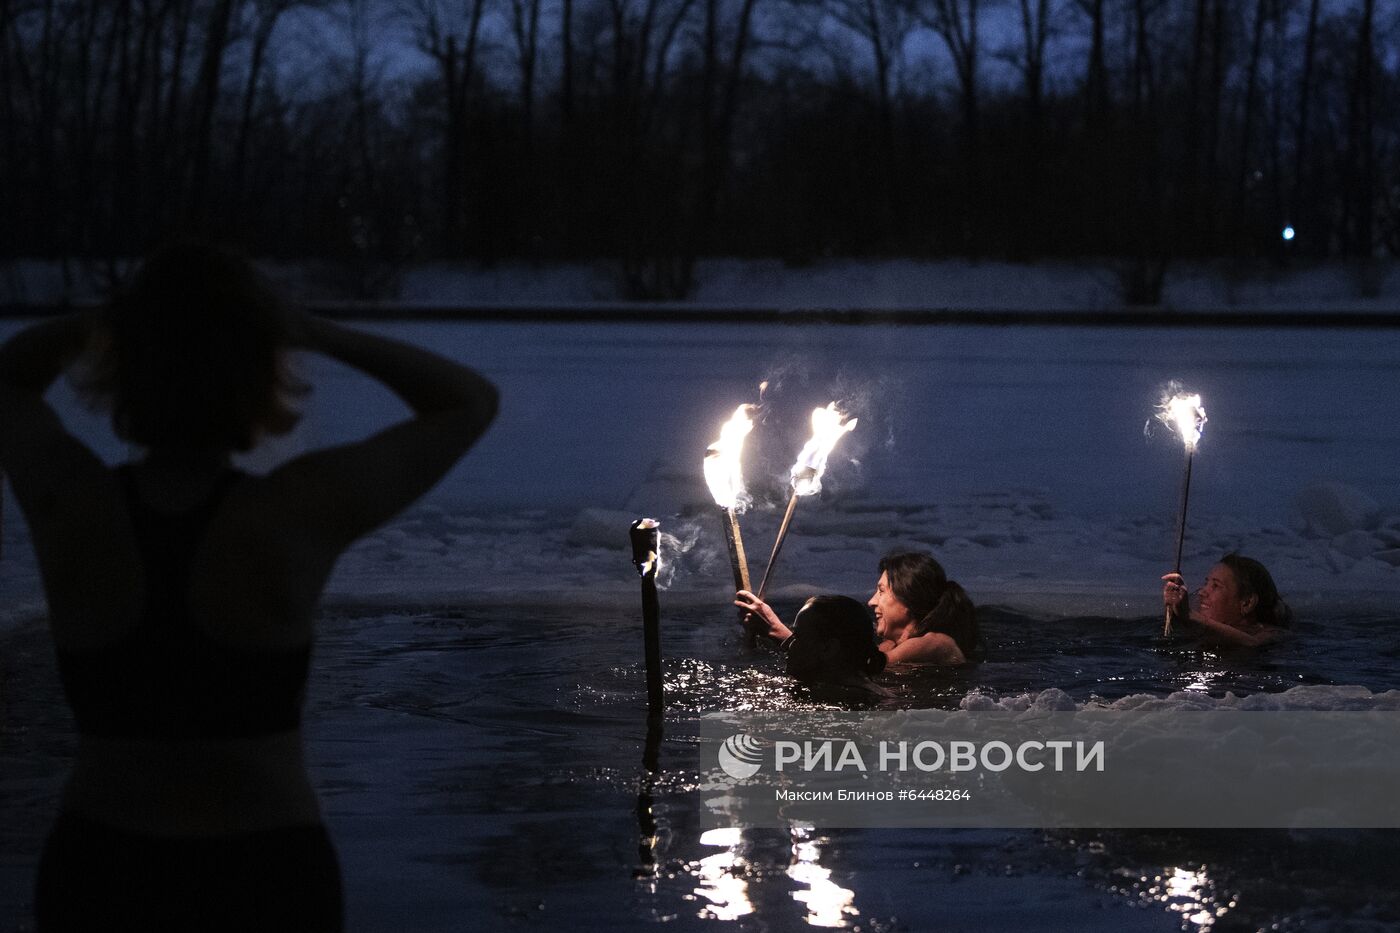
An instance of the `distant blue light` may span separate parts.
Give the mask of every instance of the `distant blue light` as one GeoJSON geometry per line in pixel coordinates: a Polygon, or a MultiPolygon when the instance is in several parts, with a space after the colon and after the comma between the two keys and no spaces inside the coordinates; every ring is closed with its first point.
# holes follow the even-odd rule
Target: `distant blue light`
{"type": "Polygon", "coordinates": [[[1285,226],[1282,232],[1282,237],[1285,241],[1289,241],[1293,240],[1295,236],[1295,229],[1291,226],[1285,226]]]}

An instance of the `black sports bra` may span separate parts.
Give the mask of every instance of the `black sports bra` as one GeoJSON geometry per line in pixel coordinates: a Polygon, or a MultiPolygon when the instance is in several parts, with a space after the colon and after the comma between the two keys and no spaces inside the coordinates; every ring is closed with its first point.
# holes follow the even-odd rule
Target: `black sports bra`
{"type": "Polygon", "coordinates": [[[146,591],[141,617],[132,631],[115,642],[95,649],[57,651],[58,670],[81,735],[165,739],[226,738],[266,735],[297,728],[309,664],[310,646],[286,650],[250,650],[214,640],[192,622],[188,603],[191,561],[225,493],[242,475],[230,469],[219,481],[204,503],[182,512],[161,512],[141,502],[128,466],[116,470],[127,501],[143,567],[146,591]]]}

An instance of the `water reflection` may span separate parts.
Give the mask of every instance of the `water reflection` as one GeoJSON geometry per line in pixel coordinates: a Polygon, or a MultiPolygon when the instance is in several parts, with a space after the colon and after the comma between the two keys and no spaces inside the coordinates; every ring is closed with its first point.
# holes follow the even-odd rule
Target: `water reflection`
{"type": "Polygon", "coordinates": [[[848,917],[858,916],[859,912],[854,905],[854,891],[841,887],[830,880],[831,870],[822,867],[820,863],[824,839],[816,836],[814,828],[808,824],[793,824],[790,829],[792,861],[787,870],[788,877],[806,886],[806,890],[797,890],[792,893],[793,899],[805,905],[807,910],[805,921],[812,926],[835,928],[848,926],[848,917]]]}
{"type": "Polygon", "coordinates": [[[697,915],[703,919],[733,920],[754,913],[754,906],[749,897],[749,885],[745,876],[749,867],[748,861],[744,854],[745,845],[740,827],[732,827],[705,831],[700,838],[700,845],[720,847],[726,850],[702,858],[689,866],[701,883],[694,889],[694,896],[707,902],[697,915]]]}
{"type": "Polygon", "coordinates": [[[638,827],[638,865],[634,870],[634,877],[646,882],[651,891],[655,894],[658,869],[658,855],[661,848],[660,839],[660,829],[654,813],[654,791],[659,772],[659,753],[662,736],[660,719],[650,719],[648,725],[647,736],[643,754],[643,772],[640,779],[635,813],[638,827]]]}
{"type": "Polygon", "coordinates": [[[1181,915],[1185,924],[1201,931],[1209,930],[1236,905],[1233,899],[1223,902],[1217,892],[1216,885],[1207,875],[1205,865],[1198,870],[1179,867],[1169,868],[1166,874],[1154,878],[1153,883],[1145,892],[1148,899],[1161,903],[1167,910],[1181,915]]]}
{"type": "Polygon", "coordinates": [[[1197,671],[1183,673],[1183,678],[1187,681],[1181,689],[1187,692],[1194,692],[1209,695],[1214,685],[1221,681],[1222,677],[1220,671],[1197,671]]]}

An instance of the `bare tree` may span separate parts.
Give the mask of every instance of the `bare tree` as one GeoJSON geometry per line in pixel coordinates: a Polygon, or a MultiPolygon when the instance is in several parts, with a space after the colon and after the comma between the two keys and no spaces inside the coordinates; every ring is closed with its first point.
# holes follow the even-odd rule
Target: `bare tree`
{"type": "Polygon", "coordinates": [[[895,233],[902,233],[905,224],[903,204],[897,188],[897,154],[894,112],[894,75],[906,39],[914,26],[908,5],[887,0],[801,0],[791,5],[802,15],[807,16],[819,35],[822,30],[822,19],[828,18],[848,34],[857,38],[869,51],[875,98],[875,109],[878,132],[879,186],[882,212],[890,219],[878,225],[892,228],[895,233]]]}
{"type": "Polygon", "coordinates": [[[963,142],[963,170],[966,192],[961,213],[963,246],[973,255],[977,255],[982,247],[980,232],[982,190],[980,140],[979,55],[979,0],[913,0],[918,17],[943,39],[953,61],[959,88],[959,107],[962,118],[963,142]]]}
{"type": "Polygon", "coordinates": [[[1107,115],[1110,100],[1105,52],[1105,0],[1075,0],[1077,7],[1088,17],[1090,37],[1084,80],[1084,107],[1087,124],[1091,127],[1101,126],[1107,115]]]}
{"type": "Polygon", "coordinates": [[[686,228],[685,219],[693,217],[686,204],[694,197],[688,167],[685,128],[694,125],[693,113],[676,106],[678,45],[685,26],[696,9],[695,0],[603,0],[579,38],[597,66],[590,70],[597,131],[587,148],[597,174],[593,182],[615,196],[594,199],[595,220],[612,233],[622,264],[623,288],[629,296],[643,298],[679,297],[689,292],[694,262],[694,237],[686,228]]]}
{"type": "Polygon", "coordinates": [[[522,106],[523,132],[528,170],[535,129],[534,107],[535,99],[536,65],[538,52],[541,0],[510,0],[510,31],[515,44],[517,64],[520,78],[520,95],[522,106]]]}
{"type": "Polygon", "coordinates": [[[233,196],[236,203],[241,203],[247,182],[249,148],[254,114],[268,48],[278,24],[286,12],[299,4],[299,0],[253,0],[248,9],[252,19],[248,27],[250,34],[249,59],[243,89],[233,160],[233,196]]]}
{"type": "Polygon", "coordinates": [[[1043,106],[1046,46],[1050,35],[1050,23],[1058,11],[1049,0],[1017,0],[1021,42],[1000,53],[1022,76],[1024,92],[1024,119],[1020,142],[1018,180],[1016,201],[1023,219],[1017,225],[1012,242],[1013,256],[1023,261],[1040,248],[1043,231],[1041,196],[1045,173],[1044,166],[1046,160],[1043,106]]]}
{"type": "Polygon", "coordinates": [[[1119,212],[1114,224],[1127,256],[1122,271],[1122,287],[1125,300],[1136,305],[1158,303],[1171,251],[1166,234],[1168,206],[1162,163],[1161,113],[1159,109],[1157,52],[1153,40],[1163,0],[1130,0],[1128,30],[1131,52],[1129,87],[1131,118],[1117,135],[1118,150],[1129,163],[1125,194],[1128,210],[1119,212]]]}
{"type": "Polygon", "coordinates": [[[214,116],[219,100],[224,56],[228,43],[230,22],[242,0],[215,0],[209,12],[205,30],[204,43],[197,81],[197,95],[195,107],[195,137],[191,171],[190,198],[190,210],[193,216],[200,219],[207,215],[207,179],[211,153],[211,136],[214,116]]]}
{"type": "Polygon", "coordinates": [[[464,184],[468,130],[471,119],[471,88],[477,77],[482,21],[487,9],[487,0],[466,0],[464,14],[460,16],[448,10],[442,0],[416,0],[407,10],[419,49],[431,59],[437,68],[445,116],[442,172],[442,239],[447,249],[454,253],[460,249],[466,215],[466,188],[464,184]]]}
{"type": "Polygon", "coordinates": [[[1305,32],[1303,64],[1299,82],[1294,150],[1294,161],[1292,193],[1289,202],[1289,211],[1293,222],[1306,229],[1303,219],[1303,197],[1306,190],[1306,179],[1310,173],[1307,155],[1309,150],[1309,128],[1312,111],[1311,106],[1315,92],[1314,80],[1320,0],[1309,0],[1308,14],[1305,32]]]}
{"type": "Polygon", "coordinates": [[[1257,106],[1258,75],[1267,17],[1272,0],[1255,0],[1255,7],[1252,30],[1250,36],[1250,50],[1247,62],[1238,157],[1238,167],[1234,189],[1231,229],[1231,244],[1237,255],[1244,246],[1244,222],[1247,192],[1252,174],[1254,135],[1257,106]]]}
{"type": "Polygon", "coordinates": [[[722,21],[722,0],[704,0],[704,24],[701,36],[702,67],[700,116],[701,126],[701,177],[698,197],[699,207],[694,251],[713,248],[719,202],[731,158],[732,138],[739,102],[739,90],[750,45],[752,24],[758,0],[740,0],[738,13],[727,27],[722,21]],[[722,53],[721,45],[728,46],[722,53]]]}
{"type": "Polygon", "coordinates": [[[1348,255],[1371,258],[1375,240],[1374,222],[1375,174],[1373,85],[1375,65],[1374,32],[1374,0],[1362,0],[1361,14],[1357,23],[1353,72],[1349,89],[1347,111],[1347,156],[1343,203],[1344,212],[1343,231],[1345,250],[1348,255]]]}

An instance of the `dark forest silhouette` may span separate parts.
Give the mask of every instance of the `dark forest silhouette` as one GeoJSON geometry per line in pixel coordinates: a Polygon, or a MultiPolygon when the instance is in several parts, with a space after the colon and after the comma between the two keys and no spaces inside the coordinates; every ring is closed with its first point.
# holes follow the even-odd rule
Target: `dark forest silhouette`
{"type": "Polygon", "coordinates": [[[798,264],[830,255],[1035,259],[1098,255],[1120,259],[1128,299],[1152,300],[1170,260],[1371,258],[1400,252],[1400,62],[1379,50],[1400,48],[1400,1],[1386,0],[999,0],[998,18],[1017,27],[992,47],[985,35],[991,0],[252,0],[0,0],[0,256],[130,257],[174,231],[208,231],[272,257],[329,257],[372,271],[419,259],[619,259],[633,297],[683,296],[697,256],[777,256],[798,264]],[[318,51],[318,86],[288,86],[274,58],[279,30],[314,6],[344,39],[318,51]],[[413,38],[413,78],[389,78],[376,62],[385,27],[413,38]],[[1291,244],[1279,236],[1286,223],[1299,231],[1291,244]]]}

